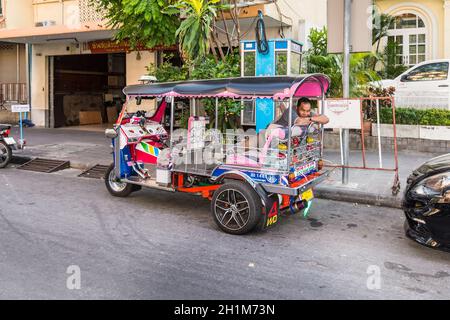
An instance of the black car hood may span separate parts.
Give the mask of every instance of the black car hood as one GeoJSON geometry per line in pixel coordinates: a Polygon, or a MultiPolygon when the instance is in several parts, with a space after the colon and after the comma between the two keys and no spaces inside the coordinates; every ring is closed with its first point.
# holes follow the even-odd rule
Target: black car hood
{"type": "Polygon", "coordinates": [[[426,162],[416,169],[414,173],[418,176],[421,175],[426,175],[434,171],[440,171],[445,169],[449,169],[450,171],[450,153],[432,159],[426,162]]]}

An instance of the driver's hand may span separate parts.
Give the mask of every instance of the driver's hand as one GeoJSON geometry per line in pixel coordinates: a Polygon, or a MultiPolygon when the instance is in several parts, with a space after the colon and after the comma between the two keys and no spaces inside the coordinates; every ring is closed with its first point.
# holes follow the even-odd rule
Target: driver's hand
{"type": "Polygon", "coordinates": [[[310,118],[304,118],[298,117],[295,121],[294,125],[302,126],[309,125],[311,123],[310,118]]]}

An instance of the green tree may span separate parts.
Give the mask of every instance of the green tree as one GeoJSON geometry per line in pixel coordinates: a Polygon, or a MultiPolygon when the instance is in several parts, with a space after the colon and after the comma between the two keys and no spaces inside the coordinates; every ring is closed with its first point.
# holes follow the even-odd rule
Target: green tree
{"type": "Polygon", "coordinates": [[[312,28],[309,35],[308,39],[311,45],[311,47],[309,51],[308,50],[308,54],[315,56],[323,56],[327,55],[327,28],[324,26],[322,29],[312,28]]]}
{"type": "Polygon", "coordinates": [[[180,50],[185,58],[191,61],[201,60],[207,55],[211,47],[217,46],[221,55],[222,60],[224,60],[224,56],[220,46],[217,42],[214,33],[214,28],[218,10],[225,8],[227,6],[220,4],[220,0],[181,0],[175,5],[168,7],[166,13],[177,14],[182,11],[186,17],[181,23],[176,32],[176,36],[179,42],[180,50]]]}
{"type": "Polygon", "coordinates": [[[394,41],[388,41],[388,43],[384,49],[382,62],[383,64],[383,69],[379,72],[383,78],[388,79],[393,79],[404,72],[409,68],[401,63],[397,60],[402,56],[399,56],[400,51],[400,47],[398,43],[394,41]]]}
{"type": "Polygon", "coordinates": [[[390,28],[395,21],[395,17],[392,16],[388,14],[383,13],[379,13],[374,11],[373,18],[372,40],[372,44],[377,46],[376,47],[376,53],[379,53],[380,49],[381,42],[383,38],[388,36],[388,33],[390,28]]]}
{"type": "Polygon", "coordinates": [[[93,5],[95,5],[99,11],[103,12],[109,26],[113,29],[118,30],[115,36],[115,40],[128,40],[132,48],[143,45],[149,48],[159,45],[165,45],[167,46],[176,44],[176,31],[180,25],[179,17],[165,12],[164,9],[175,3],[175,0],[91,0],[93,5]]]}
{"type": "MultiPolygon", "coordinates": [[[[150,75],[154,75],[161,82],[185,80],[190,79],[195,80],[225,78],[240,77],[240,59],[238,50],[237,50],[225,56],[225,60],[216,62],[212,54],[207,55],[203,60],[188,64],[180,68],[172,65],[168,62],[165,62],[158,67],[152,64],[147,68],[150,75]]],[[[242,106],[240,102],[233,99],[220,99],[218,111],[218,128],[223,131],[229,128],[237,128],[239,121],[242,106]]],[[[200,100],[204,107],[205,111],[210,118],[210,127],[215,128],[215,99],[205,98],[200,100]]],[[[168,61],[171,56],[165,56],[163,60],[168,61]]]]}
{"type": "MultiPolygon", "coordinates": [[[[323,73],[329,76],[331,80],[331,85],[329,95],[333,97],[343,97],[342,75],[343,65],[343,54],[327,54],[326,46],[327,40],[327,33],[325,28],[322,29],[312,29],[310,33],[309,40],[312,46],[308,51],[306,55],[308,73],[323,73]]],[[[350,62],[350,97],[356,97],[361,96],[364,92],[369,82],[375,81],[380,79],[376,72],[371,69],[371,60],[377,57],[372,53],[356,53],[351,55],[350,62]]]]}

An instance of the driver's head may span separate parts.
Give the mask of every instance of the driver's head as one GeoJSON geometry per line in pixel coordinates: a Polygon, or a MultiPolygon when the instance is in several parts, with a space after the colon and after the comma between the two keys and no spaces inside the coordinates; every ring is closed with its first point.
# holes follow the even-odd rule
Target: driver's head
{"type": "Polygon", "coordinates": [[[306,118],[311,116],[311,101],[307,98],[302,98],[298,100],[297,107],[297,112],[298,116],[302,118],[306,118]]]}

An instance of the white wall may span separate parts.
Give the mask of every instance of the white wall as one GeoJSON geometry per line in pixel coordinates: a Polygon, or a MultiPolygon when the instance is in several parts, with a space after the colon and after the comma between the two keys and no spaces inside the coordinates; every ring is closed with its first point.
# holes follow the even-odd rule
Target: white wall
{"type": "Polygon", "coordinates": [[[25,45],[19,45],[19,61],[17,61],[17,45],[13,44],[7,44],[9,45],[0,46],[0,83],[26,83],[26,68],[25,45]],[[17,77],[17,70],[19,67],[19,80],[17,77]],[[19,64],[16,63],[19,62],[19,64]]]}
{"type": "Polygon", "coordinates": [[[140,60],[138,60],[138,56],[137,52],[131,52],[126,55],[126,85],[136,84],[140,83],[138,82],[139,78],[143,75],[148,74],[146,67],[150,65],[151,63],[155,63],[156,59],[156,52],[142,51],[140,53],[140,60]]]}
{"type": "Polygon", "coordinates": [[[5,10],[6,24],[6,28],[11,29],[16,29],[20,28],[33,27],[34,23],[33,0],[9,0],[5,2],[6,6],[5,10]]]}
{"type": "Polygon", "coordinates": [[[279,19],[281,13],[283,20],[292,25],[290,30],[285,31],[286,37],[301,41],[307,46],[307,41],[310,29],[316,27],[320,28],[326,25],[327,21],[327,0],[282,0],[277,1],[279,12],[275,4],[266,5],[266,14],[279,19]]]}

